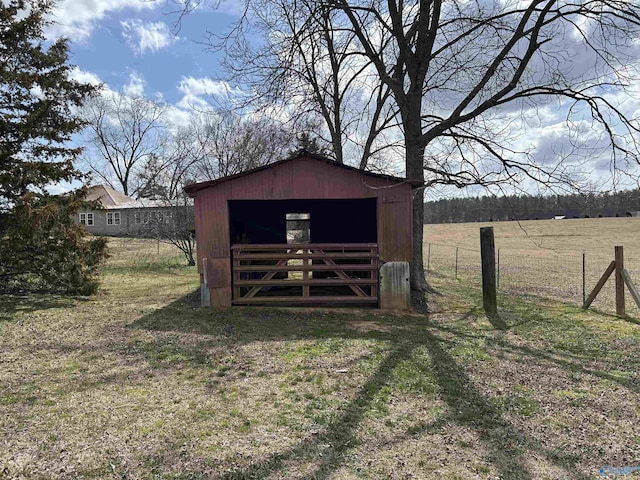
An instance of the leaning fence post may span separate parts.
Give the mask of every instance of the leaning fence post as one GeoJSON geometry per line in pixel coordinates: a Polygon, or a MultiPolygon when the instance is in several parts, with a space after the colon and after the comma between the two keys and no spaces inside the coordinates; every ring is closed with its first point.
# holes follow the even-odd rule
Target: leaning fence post
{"type": "Polygon", "coordinates": [[[623,246],[615,246],[615,280],[616,302],[616,314],[623,317],[625,314],[625,300],[623,272],[624,268],[624,263],[623,246]]]}
{"type": "Polygon", "coordinates": [[[496,269],[495,258],[495,249],[493,227],[482,227],[480,231],[481,254],[482,272],[483,300],[483,306],[487,316],[493,317],[497,317],[496,269]]]}

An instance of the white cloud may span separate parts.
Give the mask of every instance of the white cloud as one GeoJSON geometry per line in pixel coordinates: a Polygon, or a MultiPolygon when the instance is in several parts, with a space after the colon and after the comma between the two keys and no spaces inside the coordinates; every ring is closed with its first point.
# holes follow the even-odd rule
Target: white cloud
{"type": "Polygon", "coordinates": [[[179,37],[173,35],[166,23],[160,22],[143,23],[142,21],[135,19],[120,22],[122,29],[122,35],[131,49],[138,55],[145,53],[146,51],[155,52],[167,47],[179,39],[179,37]]]}
{"type": "Polygon", "coordinates": [[[182,78],[177,88],[183,94],[183,98],[177,104],[179,107],[187,109],[207,107],[209,104],[206,99],[202,98],[207,96],[218,97],[229,99],[243,95],[242,89],[233,88],[226,82],[213,80],[209,78],[195,78],[190,76],[182,78]]]}
{"type": "Polygon", "coordinates": [[[129,76],[129,81],[122,89],[124,94],[128,96],[135,97],[140,97],[144,95],[144,87],[146,83],[142,75],[137,72],[132,72],[129,76]]]}
{"type": "Polygon", "coordinates": [[[180,127],[184,127],[188,125],[190,121],[192,112],[171,105],[166,108],[165,117],[167,127],[170,131],[175,133],[180,127]]]}
{"type": "Polygon", "coordinates": [[[69,78],[82,83],[94,85],[98,85],[102,83],[99,77],[94,73],[82,70],[75,65],[69,72],[69,78]]]}
{"type": "Polygon", "coordinates": [[[156,8],[162,3],[149,1],[133,0],[61,0],[55,4],[52,15],[53,24],[47,29],[46,35],[49,39],[64,36],[74,41],[83,41],[89,37],[98,22],[111,13],[126,10],[138,11],[156,8]]]}

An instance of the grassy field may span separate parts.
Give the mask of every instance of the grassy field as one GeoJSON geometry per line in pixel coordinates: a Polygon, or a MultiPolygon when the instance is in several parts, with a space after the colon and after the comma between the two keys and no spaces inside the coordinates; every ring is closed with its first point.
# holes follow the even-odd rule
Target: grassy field
{"type": "MultiPolygon", "coordinates": [[[[586,293],[589,293],[614,257],[614,246],[623,245],[625,255],[625,266],[634,281],[640,285],[640,218],[595,218],[584,219],[425,225],[425,258],[429,257],[429,268],[434,275],[455,276],[454,270],[457,246],[458,266],[458,278],[465,282],[480,285],[479,228],[487,226],[494,227],[495,245],[499,252],[500,276],[500,286],[504,293],[533,296],[543,299],[551,298],[580,306],[583,300],[583,253],[585,262],[584,276],[586,293]]],[[[614,282],[612,277],[594,303],[593,308],[608,313],[615,312],[614,282]]],[[[640,312],[628,294],[627,308],[630,315],[640,318],[640,312]]]]}
{"type": "Polygon", "coordinates": [[[497,245],[506,250],[515,250],[527,254],[534,254],[542,249],[556,252],[591,251],[603,251],[607,257],[612,257],[614,246],[621,245],[629,248],[636,263],[640,265],[640,217],[632,218],[604,218],[499,222],[483,223],[439,224],[425,225],[425,243],[432,242],[442,244],[447,243],[470,249],[479,249],[479,228],[489,226],[493,227],[497,245]]]}
{"type": "Polygon", "coordinates": [[[167,247],[141,241],[113,241],[100,293],[90,298],[0,296],[0,478],[214,479],[445,479],[488,478],[521,479],[596,478],[603,467],[640,466],[640,326],[637,322],[528,298],[505,297],[500,311],[507,330],[497,330],[482,314],[478,289],[446,276],[431,277],[441,295],[429,297],[429,314],[421,308],[403,315],[370,310],[246,308],[222,310],[197,308],[197,273],[167,247]]]}

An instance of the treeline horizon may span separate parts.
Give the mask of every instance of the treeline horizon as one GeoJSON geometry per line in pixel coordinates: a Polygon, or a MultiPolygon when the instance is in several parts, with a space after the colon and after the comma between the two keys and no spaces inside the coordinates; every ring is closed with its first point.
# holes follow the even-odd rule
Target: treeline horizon
{"type": "Polygon", "coordinates": [[[424,224],[500,221],[549,219],[559,216],[570,218],[617,217],[630,216],[631,212],[640,211],[640,188],[612,193],[598,193],[544,196],[540,195],[518,195],[498,197],[483,196],[477,197],[443,199],[435,201],[425,202],[424,224]]]}

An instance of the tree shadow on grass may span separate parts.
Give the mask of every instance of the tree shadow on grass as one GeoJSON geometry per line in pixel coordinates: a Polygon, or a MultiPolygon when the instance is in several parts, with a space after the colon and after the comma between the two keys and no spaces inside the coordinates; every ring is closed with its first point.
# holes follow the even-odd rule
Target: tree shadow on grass
{"type": "Polygon", "coordinates": [[[531,452],[546,457],[550,462],[563,469],[574,478],[589,478],[575,472],[573,467],[578,459],[559,450],[545,448],[536,440],[517,430],[503,418],[501,412],[488,401],[475,387],[464,371],[440,345],[437,336],[427,334],[420,343],[409,342],[398,344],[389,353],[378,369],[361,388],[356,396],[344,410],[339,418],[327,425],[326,433],[304,441],[285,452],[279,452],[244,469],[232,471],[221,477],[226,480],[241,478],[259,478],[284,469],[290,461],[300,461],[311,452],[322,454],[315,471],[306,478],[323,479],[329,478],[332,472],[340,468],[345,455],[357,444],[355,432],[376,394],[388,381],[395,367],[410,357],[414,348],[419,344],[426,346],[429,350],[435,375],[440,388],[440,394],[448,406],[448,414],[436,422],[442,426],[451,423],[471,428],[477,433],[480,441],[488,454],[488,461],[494,465],[500,478],[525,480],[535,478],[526,465],[526,455],[531,452]]]}
{"type": "MultiPolygon", "coordinates": [[[[489,337],[480,333],[470,333],[461,328],[451,324],[436,324],[434,328],[458,338],[466,338],[472,341],[484,340],[487,346],[497,348],[503,353],[509,353],[514,356],[514,360],[525,365],[536,364],[540,365],[551,364],[556,365],[566,371],[581,373],[600,378],[617,384],[640,394],[640,384],[638,380],[624,378],[606,371],[589,367],[588,363],[596,359],[600,361],[609,361],[607,357],[612,351],[617,351],[614,345],[608,345],[605,339],[600,337],[597,333],[591,333],[592,338],[588,338],[586,333],[573,333],[581,341],[593,340],[597,347],[594,351],[589,350],[573,352],[548,343],[538,337],[534,339],[544,343],[539,348],[534,345],[519,345],[509,340],[503,335],[493,335],[489,337]]],[[[555,320],[531,313],[529,319],[511,323],[507,326],[511,331],[537,324],[541,328],[548,328],[543,325],[555,320]]],[[[478,309],[471,309],[458,320],[469,322],[481,315],[478,309]]],[[[634,364],[639,362],[636,358],[625,357],[625,365],[629,371],[640,371],[640,363],[635,369],[634,364]]],[[[605,313],[600,316],[616,321],[625,322],[628,319],[605,313]]],[[[553,341],[560,344],[568,340],[567,336],[559,336],[553,341]]],[[[509,316],[517,317],[516,313],[509,316]]]]}
{"type": "Polygon", "coordinates": [[[583,459],[543,445],[539,440],[519,430],[505,418],[503,410],[481,392],[464,369],[446,349],[449,341],[437,333],[437,328],[426,315],[397,315],[380,312],[351,310],[271,308],[194,309],[193,296],[187,296],[133,322],[130,328],[201,335],[204,343],[212,341],[212,337],[223,345],[246,344],[257,341],[318,340],[333,338],[376,340],[384,342],[389,348],[385,357],[335,419],[324,425],[319,433],[307,437],[292,447],[258,459],[220,475],[224,479],[264,478],[269,475],[284,475],[292,465],[313,465],[313,470],[305,478],[325,479],[344,466],[346,456],[359,445],[358,430],[379,392],[393,382],[394,370],[403,362],[411,359],[417,349],[427,352],[430,360],[426,366],[435,380],[439,396],[448,406],[439,424],[456,424],[475,432],[490,462],[500,478],[528,480],[535,477],[526,464],[529,454],[543,459],[572,478],[588,478],[576,472],[576,465],[583,459]]]}
{"type": "Polygon", "coordinates": [[[0,294],[0,322],[14,320],[16,314],[23,313],[31,313],[35,311],[62,308],[68,308],[73,306],[79,301],[87,301],[85,297],[50,295],[44,294],[26,295],[0,294]]]}
{"type": "Polygon", "coordinates": [[[640,319],[635,317],[628,314],[621,316],[611,313],[611,311],[606,311],[600,308],[594,307],[592,306],[585,310],[587,310],[597,314],[601,316],[609,318],[613,321],[622,321],[630,323],[637,325],[640,325],[640,319]]]}
{"type": "Polygon", "coordinates": [[[440,426],[453,423],[474,429],[488,454],[488,459],[499,473],[499,478],[525,480],[535,478],[527,468],[525,456],[529,451],[544,456],[554,464],[564,469],[575,478],[589,478],[575,474],[572,467],[577,459],[558,451],[543,447],[534,439],[520,432],[504,420],[500,411],[491,405],[473,385],[469,378],[439,344],[437,337],[428,334],[418,343],[408,341],[397,344],[388,354],[377,370],[362,386],[355,397],[346,407],[338,418],[326,426],[325,432],[315,437],[306,439],[287,451],[275,453],[244,468],[231,471],[221,477],[226,480],[254,478],[262,478],[287,468],[291,462],[303,463],[320,457],[313,472],[307,472],[305,478],[326,479],[343,465],[344,458],[358,443],[356,432],[372,402],[382,387],[388,384],[393,371],[400,363],[410,358],[417,345],[425,345],[430,353],[436,378],[440,387],[440,394],[448,406],[449,414],[437,421],[440,426]]]}

